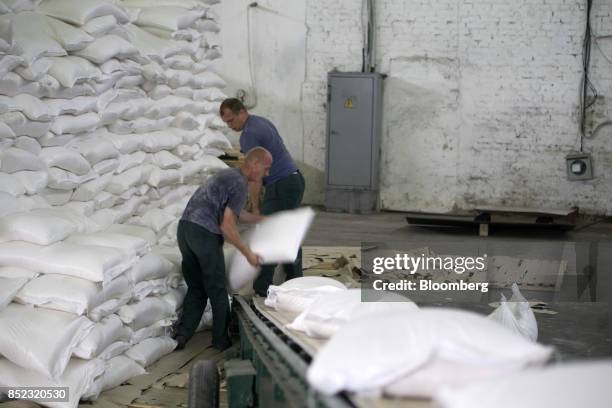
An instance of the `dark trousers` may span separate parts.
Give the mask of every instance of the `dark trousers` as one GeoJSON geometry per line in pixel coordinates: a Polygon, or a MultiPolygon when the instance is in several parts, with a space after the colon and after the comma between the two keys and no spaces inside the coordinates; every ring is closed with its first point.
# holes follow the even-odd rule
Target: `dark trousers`
{"type": "Polygon", "coordinates": [[[230,345],[228,331],[230,316],[230,308],[225,281],[225,266],[223,250],[223,238],[194,223],[180,220],[178,227],[177,236],[178,245],[182,255],[182,272],[188,287],[188,291],[184,300],[182,316],[177,329],[177,335],[182,335],[188,339],[193,336],[198,326],[208,300],[210,299],[213,317],[212,338],[212,346],[224,349],[230,345]]]}
{"type": "MultiPolygon", "coordinates": [[[[301,173],[297,172],[279,180],[272,184],[265,187],[265,192],[261,212],[264,216],[281,211],[294,209],[299,207],[303,197],[305,186],[305,182],[301,173]]],[[[261,296],[267,296],[267,289],[272,283],[276,265],[267,264],[262,266],[260,274],[253,284],[254,291],[261,296]]],[[[300,247],[297,257],[294,262],[281,265],[286,274],[286,280],[303,276],[302,267],[302,252],[300,247]]]]}

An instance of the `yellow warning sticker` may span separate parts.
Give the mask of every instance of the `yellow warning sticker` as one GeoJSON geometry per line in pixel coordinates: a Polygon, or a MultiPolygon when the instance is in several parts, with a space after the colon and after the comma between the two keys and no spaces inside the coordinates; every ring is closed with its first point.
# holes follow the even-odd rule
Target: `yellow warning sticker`
{"type": "Polygon", "coordinates": [[[354,107],[353,99],[349,97],[349,98],[346,99],[344,104],[344,108],[349,109],[353,109],[354,107]]]}

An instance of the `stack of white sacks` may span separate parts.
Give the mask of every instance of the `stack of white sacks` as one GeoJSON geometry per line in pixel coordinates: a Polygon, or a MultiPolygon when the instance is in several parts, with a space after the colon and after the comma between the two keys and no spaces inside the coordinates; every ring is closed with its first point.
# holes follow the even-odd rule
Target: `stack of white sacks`
{"type": "Polygon", "coordinates": [[[0,0],[0,386],[55,385],[70,386],[70,403],[53,406],[75,407],[81,396],[95,398],[98,393],[143,372],[146,367],[174,348],[175,342],[166,336],[187,291],[179,271],[180,255],[176,253],[176,225],[190,195],[214,172],[227,166],[217,158],[230,144],[221,130],[224,126],[217,113],[225,83],[214,71],[214,60],[220,57],[213,0],[136,0],[114,1],[92,0],[0,0]]]}

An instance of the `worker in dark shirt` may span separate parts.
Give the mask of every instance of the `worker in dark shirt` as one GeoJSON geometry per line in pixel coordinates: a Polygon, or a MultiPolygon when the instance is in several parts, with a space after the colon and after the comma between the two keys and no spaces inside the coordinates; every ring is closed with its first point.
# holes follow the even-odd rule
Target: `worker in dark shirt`
{"type": "Polygon", "coordinates": [[[256,266],[262,261],[240,237],[236,224],[236,217],[242,222],[251,223],[259,222],[263,216],[250,213],[242,208],[246,203],[248,191],[248,182],[259,182],[267,175],[272,164],[272,155],[266,150],[260,147],[252,149],[247,153],[244,164],[239,168],[230,168],[219,171],[195,192],[189,201],[179,222],[177,233],[178,245],[182,255],[182,270],[188,289],[183,305],[183,312],[174,337],[178,341],[177,349],[182,349],[195,332],[203,314],[208,299],[210,299],[213,314],[212,341],[213,347],[223,350],[231,345],[228,332],[230,313],[230,308],[226,286],[224,256],[222,246],[225,239],[236,247],[246,258],[251,265],[256,266]]]}
{"type": "MultiPolygon", "coordinates": [[[[249,114],[241,101],[235,98],[230,98],[223,101],[220,107],[220,114],[224,122],[234,131],[242,131],[240,138],[240,149],[243,153],[257,146],[263,147],[269,151],[274,159],[269,175],[261,181],[249,182],[249,192],[253,206],[252,210],[254,214],[260,214],[268,215],[279,211],[295,209],[300,206],[303,197],[305,186],[304,178],[296,166],[276,128],[269,120],[259,116],[249,114]],[[259,205],[259,200],[262,183],[265,188],[263,202],[260,212],[259,205]]],[[[267,291],[272,282],[276,265],[264,265],[253,285],[255,292],[261,296],[267,296],[267,291]]],[[[303,276],[302,269],[302,252],[300,248],[296,259],[293,263],[283,264],[287,280],[303,276]]]]}

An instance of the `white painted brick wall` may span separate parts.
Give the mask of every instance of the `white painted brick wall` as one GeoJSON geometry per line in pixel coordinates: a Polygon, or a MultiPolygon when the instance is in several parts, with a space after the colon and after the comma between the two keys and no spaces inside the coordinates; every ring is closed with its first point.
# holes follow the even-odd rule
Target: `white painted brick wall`
{"type": "MultiPolygon", "coordinates": [[[[564,156],[579,148],[579,103],[582,43],[586,18],[586,1],[542,0],[377,0],[377,69],[388,75],[385,85],[381,195],[383,208],[397,210],[446,210],[470,207],[479,204],[552,208],[578,206],[590,212],[612,212],[612,126],[603,129],[594,140],[584,140],[584,149],[594,155],[595,179],[587,182],[570,182],[566,180],[564,156]]],[[[361,0],[307,0],[305,4],[306,41],[305,72],[298,103],[302,111],[302,120],[287,138],[302,138],[302,164],[310,169],[306,197],[308,202],[322,202],[324,163],[325,159],[326,77],[329,70],[354,71],[361,69],[361,0]]],[[[589,131],[601,121],[612,118],[612,39],[602,39],[598,43],[607,57],[593,44],[591,77],[601,96],[589,116],[589,131]]],[[[612,0],[595,0],[592,16],[594,34],[612,35],[612,0]]],[[[264,114],[274,119],[275,110],[267,106],[264,114]]]]}

